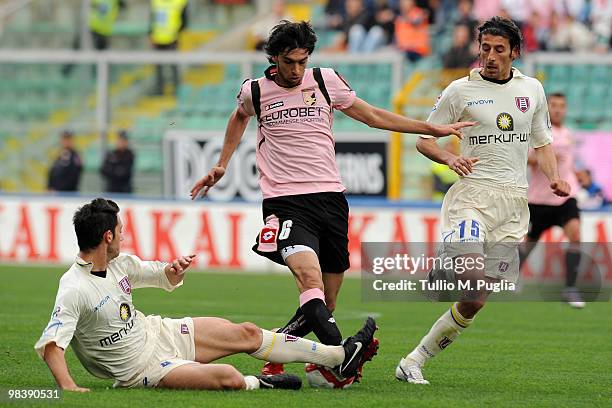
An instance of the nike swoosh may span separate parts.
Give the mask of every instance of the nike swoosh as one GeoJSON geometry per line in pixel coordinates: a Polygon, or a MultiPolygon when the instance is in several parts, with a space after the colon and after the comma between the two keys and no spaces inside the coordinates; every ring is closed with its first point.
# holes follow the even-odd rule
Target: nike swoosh
{"type": "Polygon", "coordinates": [[[341,368],[340,372],[342,372],[353,360],[362,348],[362,343],[360,342],[356,342],[355,345],[356,345],[356,349],[351,357],[351,359],[341,368]]]}
{"type": "Polygon", "coordinates": [[[407,380],[408,379],[408,375],[407,374],[401,366],[402,365],[397,366],[399,367],[401,371],[405,378],[403,379],[407,380]]]}

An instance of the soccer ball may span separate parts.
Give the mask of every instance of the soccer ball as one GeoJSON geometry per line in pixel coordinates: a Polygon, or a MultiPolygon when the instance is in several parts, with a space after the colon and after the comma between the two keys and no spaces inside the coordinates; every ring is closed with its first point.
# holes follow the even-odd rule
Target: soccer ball
{"type": "Polygon", "coordinates": [[[343,378],[339,377],[328,368],[311,363],[307,363],[305,366],[305,372],[308,383],[313,388],[342,389],[349,388],[355,380],[355,377],[343,378]]]}

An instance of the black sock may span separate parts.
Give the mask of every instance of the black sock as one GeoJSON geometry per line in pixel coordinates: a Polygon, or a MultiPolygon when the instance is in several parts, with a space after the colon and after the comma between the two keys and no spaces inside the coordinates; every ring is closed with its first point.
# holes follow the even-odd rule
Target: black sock
{"type": "Polygon", "coordinates": [[[519,269],[523,267],[524,262],[525,262],[537,243],[537,241],[532,241],[528,240],[523,243],[519,245],[518,244],[519,258],[519,269]]]}
{"type": "Polygon", "coordinates": [[[519,246],[519,269],[521,269],[528,256],[527,250],[523,247],[519,246]]]}
{"type": "Polygon", "coordinates": [[[304,337],[312,332],[312,327],[307,321],[305,316],[299,307],[291,320],[282,328],[278,330],[279,333],[283,333],[288,334],[299,337],[304,337]]]}
{"type": "Polygon", "coordinates": [[[321,343],[328,345],[340,345],[342,340],[341,334],[331,313],[326,306],[323,300],[319,298],[314,298],[302,305],[300,308],[307,322],[321,343]]]}
{"type": "Polygon", "coordinates": [[[566,251],[566,287],[575,287],[578,273],[578,267],[580,263],[581,256],[580,252],[570,249],[566,251]]]}

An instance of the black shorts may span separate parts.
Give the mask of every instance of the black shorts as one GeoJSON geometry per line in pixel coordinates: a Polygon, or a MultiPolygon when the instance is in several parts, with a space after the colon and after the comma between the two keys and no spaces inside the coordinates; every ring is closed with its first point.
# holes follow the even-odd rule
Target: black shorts
{"type": "Polygon", "coordinates": [[[280,252],[284,248],[294,245],[302,245],[310,247],[317,254],[322,272],[329,273],[342,273],[349,268],[348,233],[348,223],[349,209],[347,201],[343,193],[337,192],[316,193],[269,198],[262,201],[263,221],[270,215],[275,215],[279,221],[279,227],[276,252],[262,252],[257,250],[259,235],[253,250],[260,255],[266,257],[279,264],[285,265],[280,252]]]}
{"type": "Polygon", "coordinates": [[[559,206],[554,206],[533,204],[529,203],[530,216],[530,220],[528,232],[527,234],[530,240],[537,241],[543,232],[553,226],[558,226],[563,227],[570,219],[579,218],[579,210],[577,206],[577,202],[575,198],[570,198],[559,206]]]}

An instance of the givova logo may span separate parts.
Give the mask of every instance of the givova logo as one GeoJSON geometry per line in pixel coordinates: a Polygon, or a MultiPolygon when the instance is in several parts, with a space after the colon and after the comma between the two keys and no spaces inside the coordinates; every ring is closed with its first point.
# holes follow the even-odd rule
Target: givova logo
{"type": "Polygon", "coordinates": [[[477,100],[469,101],[467,103],[467,107],[469,107],[481,105],[487,105],[494,104],[494,100],[490,99],[481,99],[477,100]]]}

